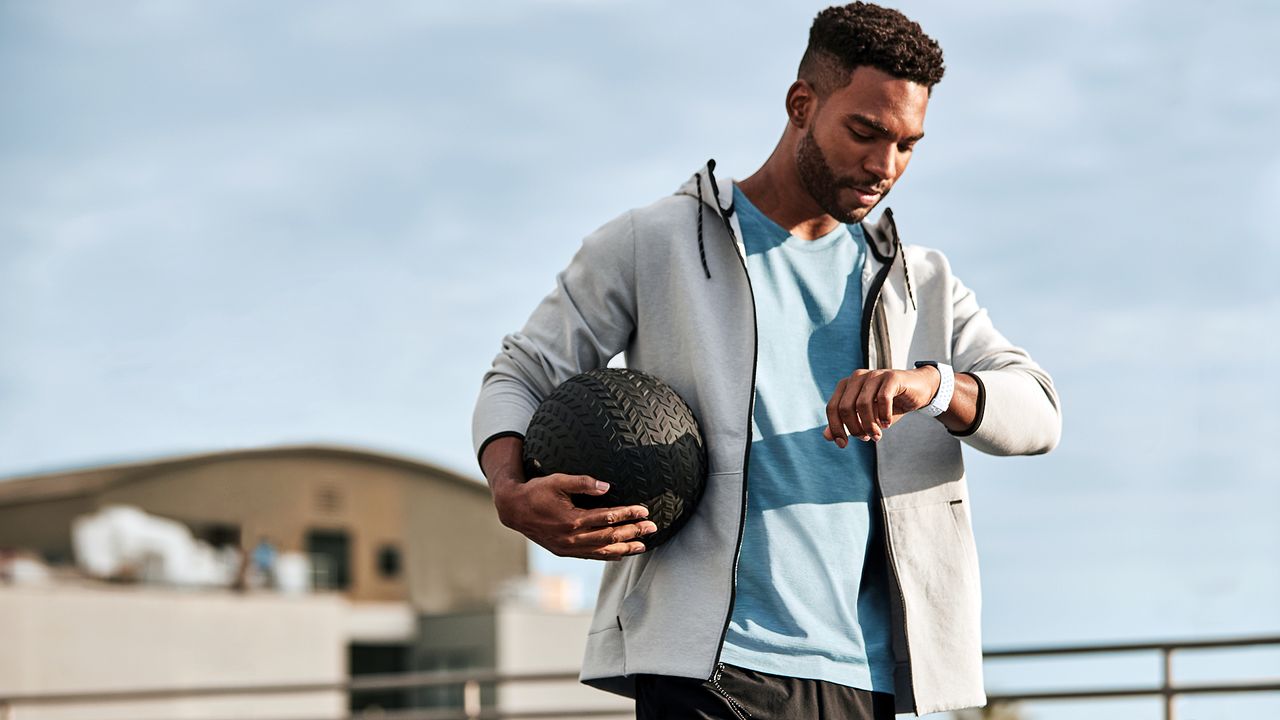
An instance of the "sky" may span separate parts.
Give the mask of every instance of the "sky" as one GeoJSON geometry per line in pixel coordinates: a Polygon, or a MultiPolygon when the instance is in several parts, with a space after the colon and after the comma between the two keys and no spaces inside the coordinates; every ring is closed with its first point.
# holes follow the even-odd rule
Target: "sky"
{"type": "MultiPolygon", "coordinates": [[[[193,452],[299,443],[334,443],[405,455],[481,478],[471,450],[470,419],[479,385],[505,334],[519,329],[587,233],[620,213],[668,194],[712,156],[721,174],[745,178],[767,157],[783,128],[783,100],[819,4],[554,0],[441,3],[252,2],[0,0],[0,462],[0,477],[193,452]]],[[[985,642],[991,647],[1280,633],[1280,477],[1272,454],[1280,423],[1272,366],[1280,353],[1280,236],[1271,220],[1280,199],[1279,5],[1258,1],[1171,4],[1145,0],[898,3],[943,45],[947,63],[910,168],[889,199],[905,241],[941,249],[1002,331],[1052,373],[1063,401],[1064,438],[1053,454],[1034,458],[966,457],[983,577],[985,642]]],[[[1104,665],[1040,672],[991,666],[991,690],[1120,676],[1104,665]]],[[[1183,702],[1196,718],[1280,716],[1280,696],[1183,702]]],[[[1280,675],[1280,653],[1210,662],[1179,660],[1189,680],[1216,671],[1280,675]]],[[[533,553],[537,569],[578,575],[592,597],[600,565],[533,553]]],[[[1089,707],[1090,717],[1158,717],[1155,702],[1089,707]]],[[[1153,682],[1158,662],[1138,659],[1124,679],[1153,682]]],[[[1034,718],[1079,717],[1079,706],[1035,706],[1034,718]]]]}

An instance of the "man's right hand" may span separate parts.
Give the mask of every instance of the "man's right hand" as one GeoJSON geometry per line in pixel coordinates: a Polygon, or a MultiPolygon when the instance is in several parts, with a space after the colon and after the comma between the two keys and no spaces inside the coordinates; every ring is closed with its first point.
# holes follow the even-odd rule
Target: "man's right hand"
{"type": "Polygon", "coordinates": [[[578,508],[572,501],[571,494],[603,495],[609,486],[588,476],[556,473],[519,482],[502,483],[500,492],[495,486],[495,502],[501,522],[558,556],[605,560],[618,560],[628,555],[644,552],[647,547],[638,539],[657,530],[656,524],[647,520],[648,510],[642,505],[589,509],[578,508]]]}
{"type": "Polygon", "coordinates": [[[649,511],[642,505],[589,509],[578,508],[572,501],[571,494],[601,495],[607,491],[607,484],[602,490],[593,477],[557,473],[525,480],[523,468],[523,437],[507,436],[493,439],[484,449],[481,466],[490,486],[500,521],[558,556],[608,560],[618,560],[627,555],[644,552],[646,547],[638,538],[657,531],[656,523],[646,520],[649,511]]]}

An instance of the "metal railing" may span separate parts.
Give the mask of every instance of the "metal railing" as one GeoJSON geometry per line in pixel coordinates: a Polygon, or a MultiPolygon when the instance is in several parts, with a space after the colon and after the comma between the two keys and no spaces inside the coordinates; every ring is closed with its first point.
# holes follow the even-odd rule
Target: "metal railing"
{"type": "MultiPolygon", "coordinates": [[[[481,686],[487,684],[577,682],[578,672],[505,673],[467,670],[358,676],[338,682],[175,688],[16,695],[0,695],[0,720],[21,720],[19,707],[160,700],[201,697],[340,692],[352,694],[437,687],[463,687],[462,708],[379,710],[371,716],[357,711],[348,720],[376,717],[387,720],[508,720],[546,718],[632,718],[632,708],[607,708],[507,711],[481,705],[481,686]]],[[[985,650],[985,660],[1078,655],[1110,655],[1143,652],[1158,652],[1162,669],[1160,685],[1064,690],[1052,690],[989,694],[989,705],[1029,701],[1090,700],[1141,697],[1162,698],[1165,720],[1176,720],[1176,698],[1186,695],[1280,692],[1280,678],[1252,681],[1200,684],[1177,684],[1173,677],[1174,652],[1266,646],[1280,647],[1280,635],[1218,639],[985,650]]]]}
{"type": "Polygon", "coordinates": [[[628,718],[634,715],[631,707],[510,711],[481,706],[481,686],[485,684],[567,682],[578,683],[578,671],[527,673],[463,670],[356,676],[341,682],[331,682],[165,688],[44,694],[0,695],[0,720],[22,720],[17,708],[25,706],[69,705],[120,702],[140,702],[189,698],[344,692],[355,695],[379,691],[458,686],[463,687],[463,707],[456,708],[395,710],[379,708],[376,712],[366,714],[359,711],[347,716],[348,720],[363,720],[374,717],[384,720],[530,720],[538,718],[628,718]]]}
{"type": "Polygon", "coordinates": [[[1090,655],[1112,655],[1145,652],[1158,653],[1161,670],[1159,685],[1103,688],[1083,688],[1072,690],[1051,690],[988,694],[988,705],[1025,701],[1092,700],[1143,697],[1156,697],[1162,700],[1164,720],[1176,720],[1176,701],[1178,696],[1267,692],[1280,692],[1280,677],[1255,681],[1184,684],[1175,682],[1173,675],[1173,660],[1175,652],[1218,649],[1270,646],[1280,648],[1280,636],[1257,636],[1219,639],[1025,648],[983,651],[985,660],[999,660],[1011,658],[1050,657],[1090,655]]]}

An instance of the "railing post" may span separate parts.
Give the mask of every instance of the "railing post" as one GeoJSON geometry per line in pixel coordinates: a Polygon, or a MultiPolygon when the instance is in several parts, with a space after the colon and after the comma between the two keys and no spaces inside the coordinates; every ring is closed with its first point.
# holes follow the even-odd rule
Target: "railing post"
{"type": "Polygon", "coordinates": [[[481,712],[481,702],[480,685],[478,681],[474,680],[467,680],[464,684],[464,713],[468,720],[474,720],[480,718],[481,712]]]}
{"type": "Polygon", "coordinates": [[[1169,646],[1161,647],[1162,663],[1161,687],[1164,707],[1164,720],[1175,720],[1175,696],[1172,677],[1173,669],[1172,664],[1174,649],[1169,646]]]}

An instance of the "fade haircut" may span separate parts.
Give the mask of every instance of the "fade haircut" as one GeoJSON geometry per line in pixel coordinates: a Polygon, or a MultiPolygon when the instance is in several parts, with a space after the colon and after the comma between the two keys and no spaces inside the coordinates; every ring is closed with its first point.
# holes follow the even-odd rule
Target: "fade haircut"
{"type": "Polygon", "coordinates": [[[863,2],[854,2],[847,5],[830,7],[818,13],[811,27],[808,45],[799,66],[798,78],[808,82],[822,100],[849,83],[851,74],[858,66],[869,66],[895,77],[915,82],[930,89],[942,79],[944,68],[942,50],[935,40],[923,32],[921,26],[898,11],[863,2]]]}

